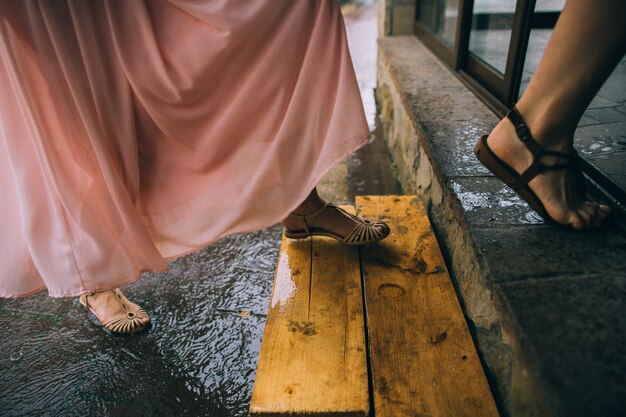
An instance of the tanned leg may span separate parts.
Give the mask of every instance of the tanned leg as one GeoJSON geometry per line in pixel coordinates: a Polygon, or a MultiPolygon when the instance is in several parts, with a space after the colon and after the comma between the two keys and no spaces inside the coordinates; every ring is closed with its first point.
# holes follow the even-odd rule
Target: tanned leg
{"type": "MultiPolygon", "coordinates": [[[[572,151],[574,132],[583,113],[599,89],[626,52],[626,0],[605,0],[598,2],[583,0],[569,0],[563,10],[535,74],[525,92],[517,104],[517,108],[529,127],[533,136],[544,148],[564,152],[572,151]]],[[[565,171],[554,171],[540,174],[528,184],[542,202],[547,211],[554,220],[562,224],[570,224],[578,230],[598,226],[610,211],[608,207],[584,199],[583,195],[571,195],[566,192],[566,183],[571,172],[565,171]]],[[[489,146],[502,159],[521,174],[530,164],[533,158],[524,145],[518,140],[512,124],[506,117],[494,129],[488,139],[489,146]]]]}

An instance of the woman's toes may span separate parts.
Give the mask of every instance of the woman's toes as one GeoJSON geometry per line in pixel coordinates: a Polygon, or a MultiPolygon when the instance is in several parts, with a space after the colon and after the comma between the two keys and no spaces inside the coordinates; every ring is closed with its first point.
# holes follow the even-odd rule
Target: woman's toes
{"type": "Polygon", "coordinates": [[[589,207],[591,207],[587,210],[592,210],[591,228],[595,228],[600,227],[605,216],[604,216],[600,210],[600,205],[599,203],[594,201],[589,203],[589,207]]]}
{"type": "Polygon", "coordinates": [[[587,222],[584,217],[578,212],[571,211],[569,218],[569,225],[573,228],[580,231],[586,229],[587,227],[587,222]]]}
{"type": "Polygon", "coordinates": [[[593,220],[594,218],[594,222],[593,226],[596,228],[600,227],[609,215],[611,211],[610,207],[601,204],[597,204],[595,210],[593,220]]]}
{"type": "Polygon", "coordinates": [[[596,216],[597,210],[597,203],[591,202],[583,202],[577,211],[583,216],[587,224],[590,225],[592,224],[593,220],[596,216]]]}
{"type": "Polygon", "coordinates": [[[379,232],[383,234],[387,234],[391,231],[390,230],[389,226],[385,223],[381,222],[376,225],[376,227],[379,231],[379,232]]]}
{"type": "Polygon", "coordinates": [[[611,213],[611,209],[609,206],[601,204],[599,204],[598,211],[602,217],[602,219],[606,218],[611,213]]]}
{"type": "Polygon", "coordinates": [[[591,212],[592,216],[592,227],[600,227],[611,211],[610,207],[607,206],[594,201],[592,202],[586,202],[585,205],[587,212],[591,212]]]}
{"type": "Polygon", "coordinates": [[[390,231],[390,229],[386,224],[382,223],[380,223],[375,226],[377,233],[378,231],[378,236],[382,239],[389,235],[390,231]]]}

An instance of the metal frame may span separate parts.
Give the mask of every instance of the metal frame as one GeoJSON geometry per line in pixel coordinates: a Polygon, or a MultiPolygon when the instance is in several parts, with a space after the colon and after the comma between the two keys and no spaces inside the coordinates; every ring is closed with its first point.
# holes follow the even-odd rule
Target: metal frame
{"type": "Polygon", "coordinates": [[[469,52],[469,42],[472,26],[474,0],[460,0],[454,48],[450,48],[419,21],[415,21],[415,34],[438,56],[449,66],[457,72],[461,78],[493,108],[500,114],[506,113],[506,108],[512,106],[517,98],[519,91],[530,31],[533,27],[551,27],[558,17],[558,13],[533,13],[535,6],[536,0],[518,0],[515,11],[504,76],[469,52]]]}
{"type": "Polygon", "coordinates": [[[417,36],[441,59],[449,66],[456,69],[456,63],[457,57],[455,54],[454,50],[451,49],[424,26],[416,21],[414,30],[417,36]]]}

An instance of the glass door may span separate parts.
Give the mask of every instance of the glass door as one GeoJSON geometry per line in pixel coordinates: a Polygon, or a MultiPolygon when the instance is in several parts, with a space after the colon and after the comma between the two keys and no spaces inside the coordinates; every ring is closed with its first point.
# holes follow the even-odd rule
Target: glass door
{"type": "Polygon", "coordinates": [[[415,32],[432,50],[450,66],[499,113],[503,113],[515,103],[520,94],[520,86],[525,87],[534,69],[552,29],[566,0],[417,0],[415,32]],[[532,53],[527,67],[525,63],[529,40],[532,53]]]}
{"type": "Polygon", "coordinates": [[[467,66],[462,69],[467,76],[474,80],[488,92],[490,101],[494,104],[498,104],[505,108],[511,106],[516,99],[520,84],[523,65],[535,2],[534,0],[474,0],[471,16],[471,23],[467,54],[467,66]]]}
{"type": "Polygon", "coordinates": [[[419,1],[416,8],[416,23],[415,30],[418,35],[425,40],[446,63],[451,66],[456,68],[456,56],[455,51],[458,51],[457,36],[459,26],[460,6],[463,0],[432,0],[428,1],[419,1]]]}
{"type": "Polygon", "coordinates": [[[479,60],[481,64],[486,66],[493,72],[503,79],[506,68],[508,54],[511,38],[517,0],[475,0],[472,16],[472,23],[469,41],[469,54],[475,60],[479,60]]]}

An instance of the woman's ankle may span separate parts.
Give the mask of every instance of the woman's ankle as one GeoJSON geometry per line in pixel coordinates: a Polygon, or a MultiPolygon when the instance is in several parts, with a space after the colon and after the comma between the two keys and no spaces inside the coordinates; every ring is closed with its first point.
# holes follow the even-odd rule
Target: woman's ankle
{"type": "Polygon", "coordinates": [[[577,118],[574,122],[558,108],[554,110],[550,105],[545,103],[534,106],[520,102],[516,107],[523,120],[530,130],[533,137],[543,148],[563,152],[570,152],[573,148],[573,138],[578,120],[577,118]]]}
{"type": "Polygon", "coordinates": [[[325,201],[317,194],[317,190],[315,188],[307,197],[291,214],[304,215],[309,214],[318,210],[325,204],[325,201]]]}

